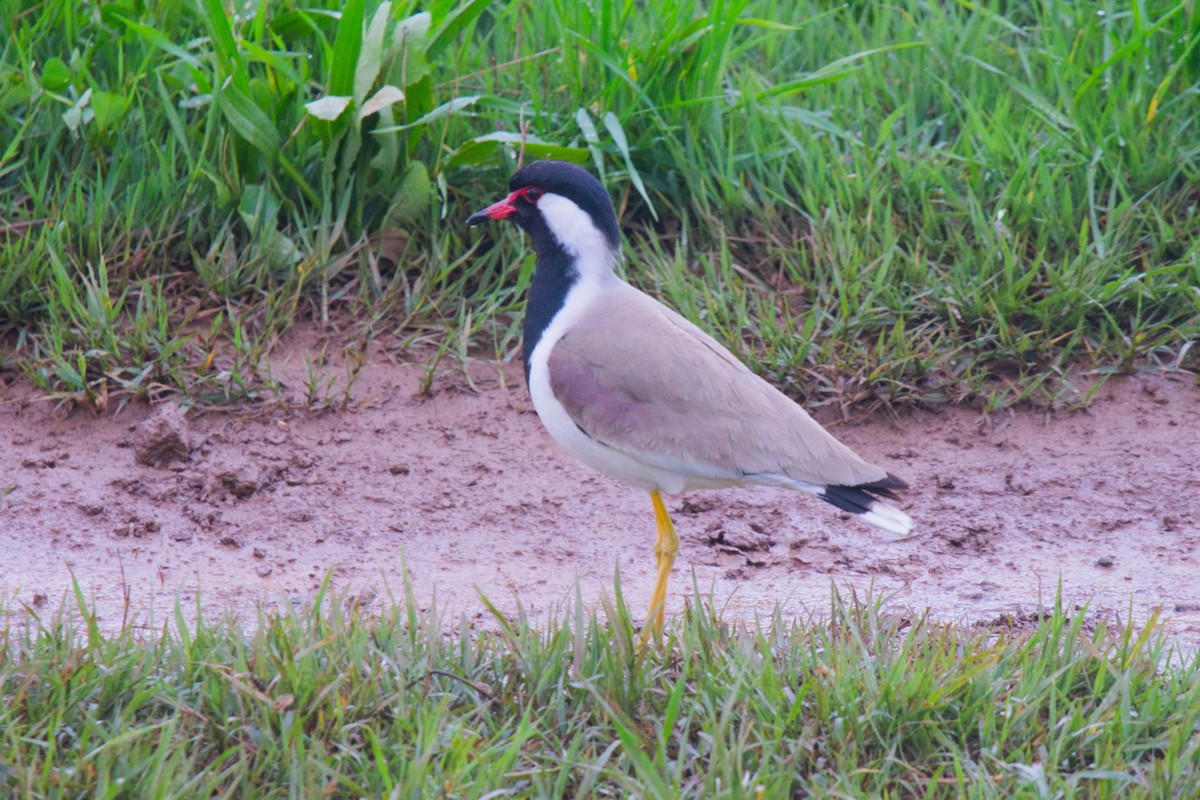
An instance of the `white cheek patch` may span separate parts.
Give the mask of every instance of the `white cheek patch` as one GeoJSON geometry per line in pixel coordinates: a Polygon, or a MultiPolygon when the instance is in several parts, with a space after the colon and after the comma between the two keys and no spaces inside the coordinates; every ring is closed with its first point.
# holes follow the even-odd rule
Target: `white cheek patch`
{"type": "Polygon", "coordinates": [[[552,193],[544,193],[536,204],[549,229],[564,251],[576,258],[576,265],[582,278],[601,278],[611,271],[616,259],[616,254],[604,234],[595,224],[590,215],[566,197],[552,193]]]}

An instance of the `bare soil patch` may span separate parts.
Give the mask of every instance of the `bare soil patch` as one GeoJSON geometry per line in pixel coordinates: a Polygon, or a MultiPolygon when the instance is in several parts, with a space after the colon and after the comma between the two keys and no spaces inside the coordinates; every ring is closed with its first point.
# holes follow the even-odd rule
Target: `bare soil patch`
{"type": "MultiPolygon", "coordinates": [[[[436,378],[431,396],[418,396],[424,369],[373,362],[354,387],[351,409],[325,413],[279,408],[213,414],[133,407],[106,417],[54,409],[17,381],[0,395],[0,493],[0,587],[11,609],[47,610],[65,601],[74,574],[106,626],[118,626],[125,614],[162,623],[177,602],[252,619],[256,603],[306,602],[330,569],[334,591],[370,605],[402,591],[402,563],[409,565],[418,598],[472,624],[488,621],[477,590],[508,611],[520,603],[534,621],[548,619],[579,588],[587,604],[610,592],[616,567],[632,610],[643,614],[654,582],[653,519],[649,498],[573,462],[542,430],[516,368],[482,364],[472,369],[473,390],[459,373],[436,378]]],[[[782,490],[699,492],[667,499],[683,542],[667,609],[677,614],[696,586],[733,616],[823,612],[833,588],[883,591],[892,605],[986,626],[1014,624],[1052,602],[1060,581],[1065,602],[1139,621],[1159,607],[1171,632],[1193,645],[1200,641],[1200,390],[1191,374],[1151,374],[1110,380],[1087,411],[1059,414],[1020,412],[984,417],[972,409],[948,408],[831,427],[848,445],[912,483],[904,506],[917,523],[914,535],[898,540],[844,516],[822,502],[782,490]]]]}

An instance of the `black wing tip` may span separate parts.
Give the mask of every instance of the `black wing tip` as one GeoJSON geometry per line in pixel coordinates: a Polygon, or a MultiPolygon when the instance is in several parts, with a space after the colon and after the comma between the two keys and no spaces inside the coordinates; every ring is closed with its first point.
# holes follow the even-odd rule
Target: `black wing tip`
{"type": "Polygon", "coordinates": [[[859,485],[859,488],[874,489],[874,488],[892,490],[905,490],[910,488],[908,482],[888,471],[885,478],[879,481],[869,484],[865,484],[859,485]]]}
{"type": "Polygon", "coordinates": [[[885,478],[878,481],[866,484],[860,484],[854,487],[878,496],[896,501],[902,500],[897,492],[909,489],[909,483],[888,471],[885,478]]]}
{"type": "Polygon", "coordinates": [[[880,498],[895,501],[902,501],[896,491],[910,488],[907,482],[889,472],[885,478],[872,482],[853,485],[827,485],[821,495],[823,499],[841,509],[853,513],[865,513],[871,509],[871,503],[880,498]]]}

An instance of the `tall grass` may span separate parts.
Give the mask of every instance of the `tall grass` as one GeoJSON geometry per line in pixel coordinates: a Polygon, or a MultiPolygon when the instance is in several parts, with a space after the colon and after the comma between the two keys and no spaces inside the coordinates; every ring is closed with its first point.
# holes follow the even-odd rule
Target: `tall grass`
{"type": "Polygon", "coordinates": [[[1194,366],[1199,316],[1200,10],[1187,2],[810,4],[761,1],[626,3],[349,2],[163,3],[0,0],[11,34],[0,47],[0,225],[0,328],[9,335],[6,359],[46,389],[85,402],[179,391],[218,397],[265,389],[260,367],[277,335],[298,318],[315,318],[356,331],[480,344],[503,356],[515,346],[513,319],[529,266],[516,236],[480,240],[462,230],[461,218],[500,192],[519,156],[581,159],[604,177],[629,235],[628,277],[685,310],[787,390],[816,402],[978,400],[996,407],[1023,399],[1066,400],[1075,366],[1110,371],[1194,366]],[[102,273],[113,315],[85,307],[102,273]]]}
{"type": "Polygon", "coordinates": [[[101,631],[81,596],[72,610],[7,622],[0,640],[0,789],[5,796],[174,797],[708,797],[1188,797],[1200,791],[1196,729],[1200,722],[1200,679],[1194,657],[1180,659],[1153,625],[1141,633],[1051,608],[1023,633],[962,628],[885,613],[877,600],[834,597],[825,619],[796,624],[776,614],[749,627],[724,621],[706,604],[692,609],[669,633],[663,648],[640,652],[618,589],[599,611],[586,611],[577,597],[547,629],[534,630],[520,617],[496,617],[495,633],[479,633],[415,609],[411,594],[380,619],[370,619],[321,591],[312,610],[259,618],[252,634],[232,621],[186,620],[178,610],[172,628],[101,631]]]}

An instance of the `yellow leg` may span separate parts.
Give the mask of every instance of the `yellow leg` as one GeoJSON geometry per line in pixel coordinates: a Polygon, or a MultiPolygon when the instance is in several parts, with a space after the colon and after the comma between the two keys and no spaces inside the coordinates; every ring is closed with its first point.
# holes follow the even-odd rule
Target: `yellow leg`
{"type": "Polygon", "coordinates": [[[659,492],[653,491],[651,497],[655,509],[657,536],[654,549],[657,561],[658,575],[642,637],[644,644],[652,631],[662,631],[665,619],[665,603],[668,579],[679,547],[679,539],[659,492]]]}

